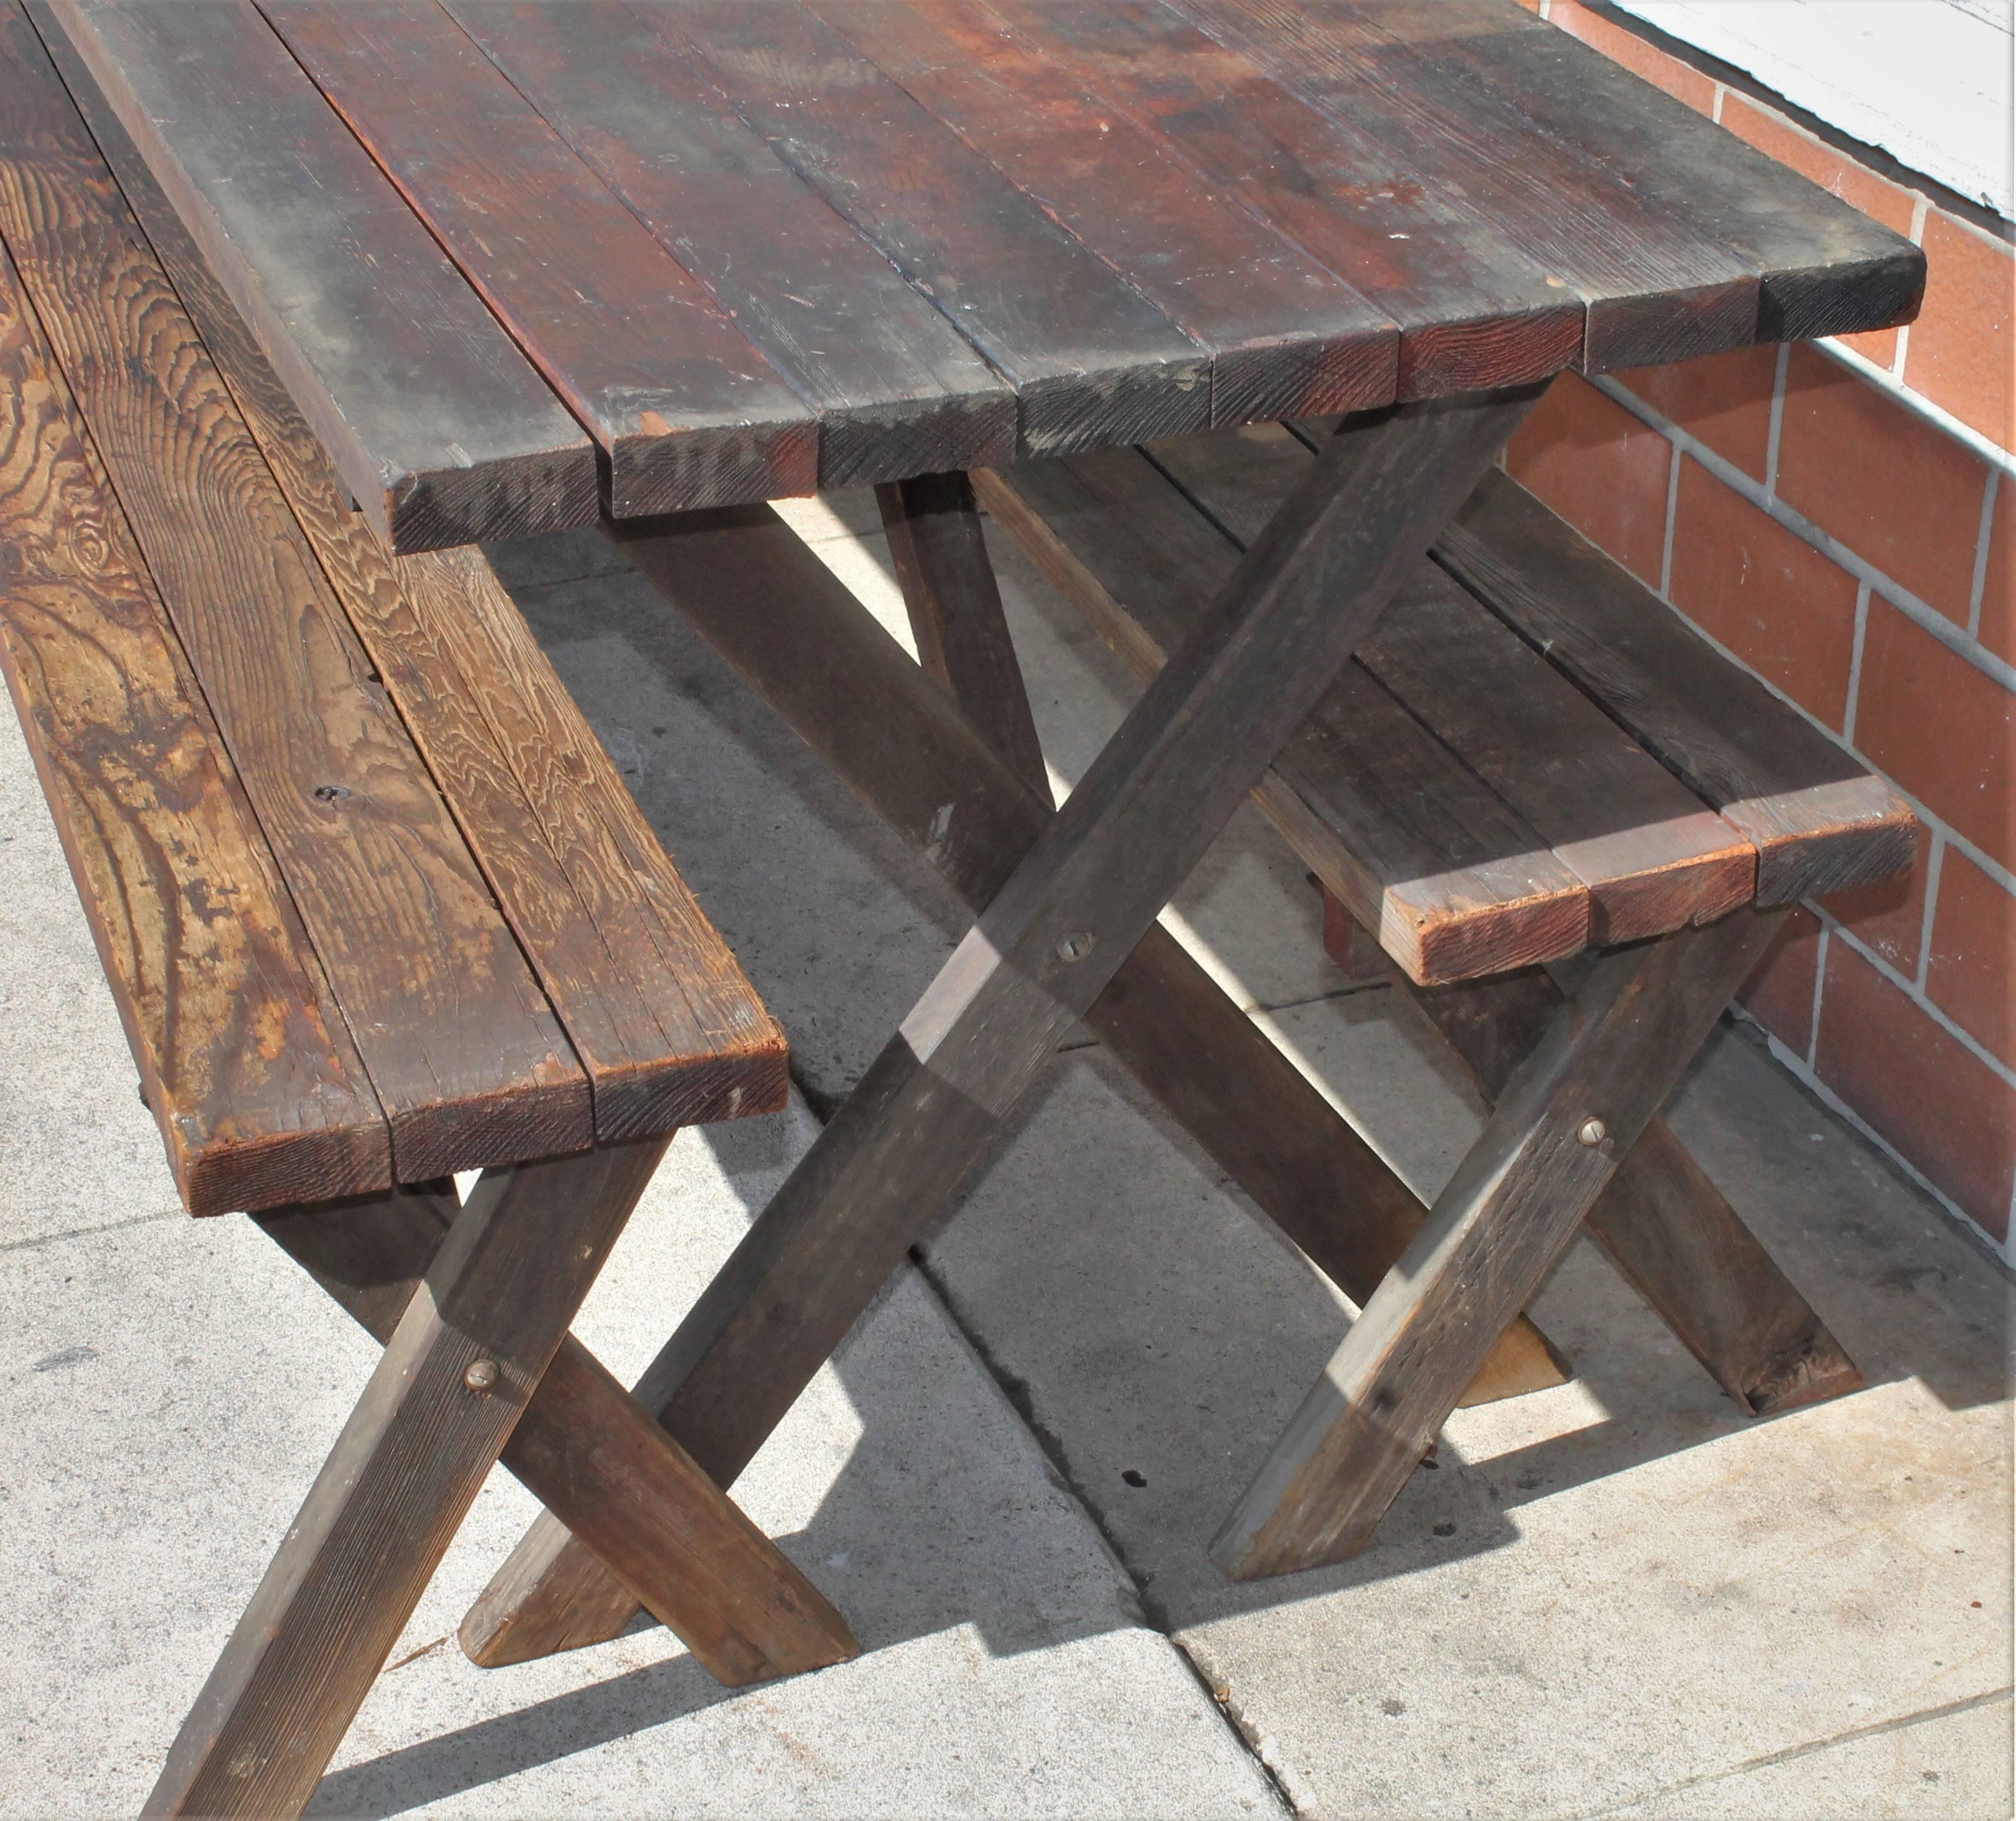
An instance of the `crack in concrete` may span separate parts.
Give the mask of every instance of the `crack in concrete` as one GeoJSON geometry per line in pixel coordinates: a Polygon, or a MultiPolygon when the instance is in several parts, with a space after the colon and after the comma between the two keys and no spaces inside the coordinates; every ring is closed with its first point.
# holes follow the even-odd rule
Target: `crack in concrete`
{"type": "Polygon", "coordinates": [[[179,1205],[169,1210],[130,1217],[98,1225],[85,1226],[9,1241],[0,1242],[0,1254],[31,1248],[170,1219],[189,1218],[179,1205]]]}

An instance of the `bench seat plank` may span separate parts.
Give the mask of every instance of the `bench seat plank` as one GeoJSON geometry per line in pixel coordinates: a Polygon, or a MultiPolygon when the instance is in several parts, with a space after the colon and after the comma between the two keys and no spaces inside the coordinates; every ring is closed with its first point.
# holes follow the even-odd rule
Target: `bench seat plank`
{"type": "Polygon", "coordinates": [[[311,430],[101,95],[58,44],[54,54],[78,104],[434,776],[589,1077],[598,1139],[605,1142],[775,1109],[787,1093],[785,1041],[685,884],[484,557],[473,549],[391,560],[346,506],[337,477],[311,430]]]}
{"type": "Polygon", "coordinates": [[[279,42],[240,4],[151,4],[149,0],[52,0],[62,29],[74,43],[337,462],[348,489],[378,533],[398,550],[424,549],[592,524],[599,512],[594,447],[279,42]],[[331,256],[331,249],[366,249],[370,257],[331,256]]]}
{"type": "Polygon", "coordinates": [[[1898,793],[1752,678],[1723,658],[1637,581],[1507,477],[1490,473],[1438,542],[1437,559],[1593,695],[1755,847],[1758,903],[1768,907],[1874,881],[1908,869],[1920,834],[1917,822],[1898,793]]]}
{"type": "Polygon", "coordinates": [[[4,249],[0,250],[0,658],[178,1189],[192,1212],[200,1214],[385,1187],[392,1179],[389,1129],[118,509],[111,498],[4,249]]]}
{"type": "Polygon", "coordinates": [[[0,22],[0,70],[9,103],[0,119],[0,226],[45,330],[391,1125],[394,1172],[402,1182],[586,1147],[595,1136],[588,1082],[448,810],[232,400],[28,23],[15,11],[0,22]]]}

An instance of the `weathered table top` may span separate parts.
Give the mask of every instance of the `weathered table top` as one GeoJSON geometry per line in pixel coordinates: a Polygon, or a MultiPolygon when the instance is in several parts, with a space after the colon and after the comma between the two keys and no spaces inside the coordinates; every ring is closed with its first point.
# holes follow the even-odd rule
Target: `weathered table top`
{"type": "Polygon", "coordinates": [[[381,534],[403,550],[953,469],[1301,413],[1335,412],[1885,325],[1910,315],[1923,285],[1919,250],[1507,0],[833,0],[258,1],[48,0],[381,534]]]}

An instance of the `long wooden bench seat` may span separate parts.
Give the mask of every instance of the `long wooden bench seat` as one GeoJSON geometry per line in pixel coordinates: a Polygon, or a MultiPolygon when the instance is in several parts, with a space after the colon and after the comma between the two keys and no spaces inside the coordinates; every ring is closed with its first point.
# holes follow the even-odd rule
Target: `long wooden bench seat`
{"type": "MultiPolygon", "coordinates": [[[[1643,586],[1500,473],[1481,484],[1355,660],[1277,761],[1257,797],[1303,860],[1419,985],[1467,980],[1711,921],[1744,903],[1767,907],[1886,876],[1910,865],[1917,826],[1899,795],[1689,629],[1643,586]]],[[[982,498],[1048,576],[1137,671],[1150,673],[1205,607],[1244,547],[1312,459],[1310,433],[1266,426],[1031,465],[978,478],[982,498]]]]}

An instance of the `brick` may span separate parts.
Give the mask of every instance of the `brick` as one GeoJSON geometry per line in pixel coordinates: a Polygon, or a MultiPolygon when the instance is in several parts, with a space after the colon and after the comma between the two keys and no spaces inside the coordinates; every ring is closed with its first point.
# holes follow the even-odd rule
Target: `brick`
{"type": "Polygon", "coordinates": [[[1666,440],[1584,380],[1567,374],[1557,380],[1507,448],[1507,470],[1560,516],[1651,585],[1658,587],[1661,579],[1672,447],[1666,440]]]}
{"type": "Polygon", "coordinates": [[[2016,329],[2016,249],[1935,209],[1928,213],[1922,240],[1928,265],[1924,304],[1908,336],[1903,376],[1905,383],[2004,449],[2016,448],[2016,401],[2012,401],[2011,347],[2016,329]]]}
{"type": "Polygon", "coordinates": [[[1978,457],[1895,399],[1809,346],[1795,346],[1789,354],[1775,488],[1780,498],[1940,614],[1964,627],[1967,621],[1988,469],[1978,457]]]}
{"type": "Polygon", "coordinates": [[[1766,480],[1771,408],[1779,352],[1775,346],[1762,346],[1664,365],[1622,372],[1615,376],[1654,409],[1758,481],[1766,480]]]}
{"type": "Polygon", "coordinates": [[[2016,1067],[2016,897],[1960,851],[1949,846],[1942,858],[1925,982],[1926,995],[1962,1028],[2006,1063],[2016,1067]]]}
{"type": "Polygon", "coordinates": [[[1683,456],[1675,514],[1669,596],[1674,605],[1754,671],[1837,731],[1845,725],[1852,659],[1857,580],[1687,457],[1683,456]]]}
{"type": "Polygon", "coordinates": [[[2016,662],[2016,479],[2005,474],[1997,479],[1979,614],[1978,638],[1986,648],[2006,661],[2016,662]]]}
{"type": "Polygon", "coordinates": [[[2016,695],[1931,636],[1878,594],[1871,594],[1865,635],[1852,743],[1869,761],[2000,866],[2016,867],[2016,827],[2012,826],[2011,780],[2013,744],[2016,744],[2016,695]]]}
{"type": "Polygon", "coordinates": [[[1882,977],[1872,964],[1837,937],[1828,943],[1815,1067],[1819,1078],[1998,1243],[2006,1237],[2012,1181],[2016,1181],[2016,1089],[1939,1025],[1922,1006],[1882,977]]]}
{"type": "Polygon", "coordinates": [[[1902,975],[1914,979],[1917,977],[1923,943],[1925,902],[1931,840],[1921,837],[1910,871],[1892,878],[1838,893],[1821,901],[1823,909],[1902,975]]]}
{"type": "Polygon", "coordinates": [[[1715,83],[1686,63],[1640,37],[1620,23],[1576,0],[1554,0],[1548,13],[1549,20],[1647,81],[1705,114],[1713,114],[1715,83]]]}
{"type": "Polygon", "coordinates": [[[1768,1031],[1802,1058],[1810,1056],[1821,923],[1805,906],[1792,906],[1759,964],[1737,995],[1739,1003],[1768,1031]]]}
{"type": "MultiPolygon", "coordinates": [[[[1786,164],[1863,213],[1899,233],[1910,236],[1916,206],[1914,194],[1796,126],[1781,116],[1731,92],[1724,97],[1720,124],[1781,164],[1786,164]]],[[[1887,371],[1894,363],[1897,332],[1888,329],[1842,338],[1845,344],[1887,371]]]]}

